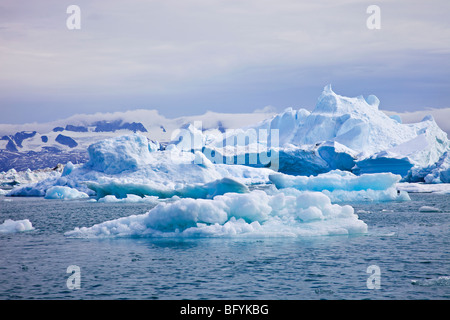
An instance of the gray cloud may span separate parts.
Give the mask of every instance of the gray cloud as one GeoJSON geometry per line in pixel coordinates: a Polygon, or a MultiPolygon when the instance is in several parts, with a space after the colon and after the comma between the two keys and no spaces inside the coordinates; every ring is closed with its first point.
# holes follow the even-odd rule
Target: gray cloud
{"type": "MultiPolygon", "coordinates": [[[[164,112],[185,112],[190,109],[197,113],[201,108],[240,109],[247,104],[248,111],[270,104],[282,109],[287,106],[311,106],[323,86],[330,82],[347,95],[366,94],[355,90],[370,90],[391,108],[401,104],[410,108],[429,107],[447,107],[442,103],[450,98],[448,74],[450,70],[450,27],[446,14],[450,8],[449,1],[380,1],[382,29],[374,31],[366,29],[367,7],[372,1],[355,0],[337,1],[259,0],[216,0],[92,1],[82,0],[73,2],[81,7],[82,30],[68,31],[65,24],[67,3],[54,0],[21,2],[4,0],[0,17],[0,108],[15,106],[22,111],[39,105],[44,109],[66,116],[81,108],[83,112],[96,108],[100,111],[110,108],[140,107],[147,102],[149,107],[162,107],[164,112]]],[[[8,113],[4,119],[22,118],[20,114],[8,113]]]]}

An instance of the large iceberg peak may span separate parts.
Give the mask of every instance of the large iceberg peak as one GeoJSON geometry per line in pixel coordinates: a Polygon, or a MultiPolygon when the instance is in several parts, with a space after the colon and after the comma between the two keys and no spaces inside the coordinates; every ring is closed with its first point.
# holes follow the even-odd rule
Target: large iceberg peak
{"type": "Polygon", "coordinates": [[[369,95],[366,99],[362,95],[355,98],[347,97],[336,94],[332,89],[331,84],[330,85],[325,86],[321,94],[318,99],[317,103],[313,112],[318,113],[350,114],[354,113],[367,114],[378,110],[378,107],[381,101],[374,95],[369,95]]]}
{"type": "Polygon", "coordinates": [[[319,96],[314,112],[327,113],[333,113],[337,111],[339,104],[340,96],[333,92],[332,88],[330,83],[329,85],[325,86],[323,90],[321,95],[319,96]]]}

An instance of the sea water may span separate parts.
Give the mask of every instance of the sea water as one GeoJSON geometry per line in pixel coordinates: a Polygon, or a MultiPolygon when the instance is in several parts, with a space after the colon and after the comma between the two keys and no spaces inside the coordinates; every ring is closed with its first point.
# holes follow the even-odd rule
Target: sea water
{"type": "Polygon", "coordinates": [[[7,219],[17,220],[30,219],[35,230],[23,232],[0,234],[0,299],[243,299],[446,299],[450,298],[450,195],[418,194],[410,194],[411,202],[377,202],[351,203],[359,217],[368,224],[368,233],[363,235],[306,237],[272,237],[250,238],[237,237],[215,238],[168,238],[160,239],[140,237],[133,238],[79,239],[67,237],[64,233],[78,227],[89,226],[106,221],[135,214],[142,214],[154,207],[154,203],[94,203],[87,200],[49,200],[41,198],[9,198],[0,196],[0,223],[7,219]],[[421,206],[439,208],[441,212],[419,212],[421,206]],[[75,288],[70,285],[75,274],[79,282],[75,288]]]}

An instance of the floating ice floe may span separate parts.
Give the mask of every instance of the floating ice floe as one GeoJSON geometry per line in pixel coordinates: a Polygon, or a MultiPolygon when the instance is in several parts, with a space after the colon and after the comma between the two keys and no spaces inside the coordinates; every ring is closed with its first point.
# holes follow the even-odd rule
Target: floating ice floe
{"type": "Polygon", "coordinates": [[[157,203],[159,198],[155,196],[147,196],[141,197],[137,195],[132,194],[128,194],[125,198],[117,198],[116,196],[112,195],[108,195],[104,197],[97,200],[97,202],[102,203],[137,203],[142,202],[153,203],[157,203]]]}
{"type": "Polygon", "coordinates": [[[450,184],[448,183],[431,184],[419,183],[411,183],[403,182],[397,184],[397,189],[411,193],[426,193],[445,194],[449,194],[450,192],[450,184]]]}
{"type": "Polygon", "coordinates": [[[435,286],[450,286],[450,276],[440,276],[440,277],[428,279],[418,280],[411,280],[411,284],[413,285],[430,287],[435,286]]]}
{"type": "Polygon", "coordinates": [[[33,230],[34,228],[31,222],[27,219],[21,220],[17,220],[7,219],[1,224],[0,225],[0,233],[13,233],[26,231],[33,230]]]}
{"type": "Polygon", "coordinates": [[[64,186],[53,186],[46,190],[45,197],[45,199],[56,199],[67,200],[76,199],[89,198],[89,197],[86,193],[78,191],[77,189],[72,188],[64,186]]]}
{"type": "Polygon", "coordinates": [[[362,234],[367,232],[367,226],[354,212],[352,206],[332,204],[327,196],[319,192],[302,192],[292,189],[290,193],[278,192],[270,195],[265,192],[258,190],[243,194],[229,193],[217,196],[212,199],[191,199],[187,198],[169,203],[161,203],[145,214],[129,216],[105,222],[89,227],[81,227],[65,233],[69,237],[130,237],[134,236],[155,237],[212,237],[235,236],[295,236],[343,235],[356,234],[362,234]]]}
{"type": "MultiPolygon", "coordinates": [[[[41,169],[32,171],[33,170],[28,169],[24,171],[17,171],[13,168],[5,172],[0,172],[0,188],[10,189],[18,185],[30,184],[31,183],[36,183],[50,177],[59,177],[61,174],[62,166],[58,166],[54,168],[41,169]]],[[[0,189],[0,193],[5,191],[9,192],[9,190],[4,190],[0,189]]]]}
{"type": "Polygon", "coordinates": [[[357,176],[349,172],[335,170],[330,172],[311,177],[299,176],[292,176],[280,173],[275,173],[269,176],[270,181],[279,189],[288,188],[293,188],[299,190],[320,191],[327,195],[333,202],[364,201],[402,201],[411,200],[407,192],[397,190],[396,185],[401,178],[399,175],[395,175],[391,173],[365,174],[357,176]]]}
{"type": "Polygon", "coordinates": [[[419,208],[419,212],[440,212],[442,211],[438,208],[429,206],[423,206],[419,208]]]}

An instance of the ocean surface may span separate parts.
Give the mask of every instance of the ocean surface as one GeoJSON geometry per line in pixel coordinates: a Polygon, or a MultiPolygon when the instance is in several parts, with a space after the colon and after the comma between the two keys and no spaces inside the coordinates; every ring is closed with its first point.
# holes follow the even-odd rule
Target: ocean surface
{"type": "Polygon", "coordinates": [[[42,198],[7,198],[0,195],[0,224],[6,219],[29,219],[35,229],[30,231],[0,234],[0,299],[213,299],[284,299],[450,299],[450,195],[411,193],[409,202],[361,203],[349,203],[369,228],[368,234],[350,236],[251,238],[240,237],[214,238],[141,238],[79,239],[64,236],[66,231],[126,216],[145,213],[155,205],[148,203],[94,203],[83,200],[46,200],[42,198]],[[77,289],[68,289],[68,279],[76,274],[80,281],[77,289]],[[443,212],[419,212],[421,205],[439,208],[443,212]],[[77,266],[80,272],[67,272],[68,266],[77,266]]]}

